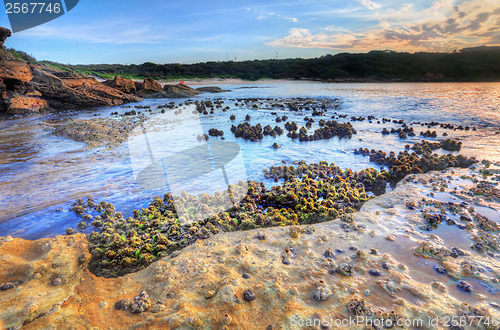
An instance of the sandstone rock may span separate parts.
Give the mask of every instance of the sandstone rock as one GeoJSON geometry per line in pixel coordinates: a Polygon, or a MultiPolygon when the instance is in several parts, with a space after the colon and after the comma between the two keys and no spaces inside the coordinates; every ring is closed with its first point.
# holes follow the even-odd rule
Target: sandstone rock
{"type": "Polygon", "coordinates": [[[135,96],[126,94],[112,88],[99,83],[93,84],[83,84],[75,88],[70,88],[59,78],[45,71],[34,68],[33,71],[34,78],[30,83],[39,91],[48,102],[50,106],[56,109],[61,109],[89,107],[119,105],[128,102],[139,102],[141,99],[135,96]]]}
{"type": "Polygon", "coordinates": [[[65,85],[71,88],[81,87],[82,85],[86,84],[90,85],[94,85],[100,83],[93,77],[90,77],[86,78],[63,78],[61,79],[65,85]]]}
{"type": "Polygon", "coordinates": [[[32,80],[33,76],[31,72],[30,67],[25,63],[20,61],[10,60],[0,60],[0,79],[2,79],[7,86],[8,90],[11,85],[22,83],[26,83],[32,80]]]}
{"type": "Polygon", "coordinates": [[[120,76],[116,76],[113,80],[109,80],[104,82],[103,84],[109,87],[111,87],[119,90],[123,92],[128,94],[133,93],[133,94],[137,93],[136,85],[135,84],[132,80],[124,78],[120,76]]]}
{"type": "Polygon", "coordinates": [[[150,78],[146,78],[143,83],[143,89],[145,89],[147,91],[151,91],[158,92],[162,90],[162,88],[160,84],[156,81],[155,80],[150,78]]]}
{"type": "Polygon", "coordinates": [[[158,82],[153,79],[149,78],[147,78],[141,83],[135,83],[135,86],[137,90],[138,95],[144,97],[148,95],[159,93],[163,90],[161,86],[158,82]]]}
{"type": "Polygon", "coordinates": [[[33,242],[20,239],[15,239],[9,242],[5,242],[0,245],[0,255],[4,256],[2,260],[2,271],[0,271],[0,283],[19,281],[24,283],[13,290],[3,291],[0,297],[0,323],[5,328],[18,328],[34,320],[39,316],[49,312],[57,305],[67,300],[73,296],[73,291],[78,284],[84,268],[78,264],[78,256],[87,252],[87,242],[83,234],[77,234],[70,237],[66,236],[55,239],[43,239],[33,242]],[[60,285],[54,288],[51,279],[62,275],[66,280],[60,285]],[[41,279],[37,280],[33,279],[33,275],[38,272],[44,274],[46,280],[41,279]]]}
{"type": "Polygon", "coordinates": [[[11,31],[9,29],[2,27],[0,27],[0,48],[4,47],[3,46],[3,44],[7,38],[11,36],[11,31]]]}
{"type": "Polygon", "coordinates": [[[15,114],[36,113],[41,112],[49,109],[49,106],[46,100],[42,99],[38,97],[24,96],[16,96],[12,98],[11,97],[10,102],[7,106],[6,112],[10,114],[15,114]]]}

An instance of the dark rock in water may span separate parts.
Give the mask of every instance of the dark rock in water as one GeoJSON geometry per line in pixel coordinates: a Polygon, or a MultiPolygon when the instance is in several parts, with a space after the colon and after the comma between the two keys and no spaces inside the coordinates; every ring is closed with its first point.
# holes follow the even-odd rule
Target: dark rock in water
{"type": "MultiPolygon", "coordinates": [[[[165,85],[163,88],[163,93],[157,94],[169,98],[183,98],[192,97],[196,95],[201,94],[201,92],[197,90],[183,84],[179,84],[177,85],[165,85]]],[[[158,92],[161,92],[161,88],[160,91],[158,92]]]]}
{"type": "Polygon", "coordinates": [[[370,269],[369,272],[370,275],[375,276],[382,276],[382,272],[380,270],[376,269],[370,269]]]}
{"type": "Polygon", "coordinates": [[[457,285],[457,287],[463,290],[463,291],[470,292],[472,291],[472,288],[470,284],[462,280],[463,281],[460,281],[457,285]]]}
{"type": "Polygon", "coordinates": [[[209,128],[209,136],[216,137],[220,137],[224,136],[224,132],[221,130],[219,130],[215,128],[211,128],[210,130],[209,128]]]}
{"type": "Polygon", "coordinates": [[[202,92],[215,93],[228,92],[228,90],[224,90],[217,86],[209,86],[205,87],[201,87],[196,89],[198,91],[202,92]]]}
{"type": "Polygon", "coordinates": [[[370,254],[375,255],[379,255],[379,251],[377,249],[373,248],[370,249],[370,254]]]}
{"type": "Polygon", "coordinates": [[[130,299],[123,299],[118,301],[117,301],[114,306],[115,309],[118,310],[123,310],[125,311],[130,309],[132,305],[132,303],[130,299]]]}
{"type": "Polygon", "coordinates": [[[454,247],[451,251],[450,256],[454,258],[458,258],[460,256],[464,256],[465,254],[465,252],[458,248],[454,247]]]}
{"type": "Polygon", "coordinates": [[[381,264],[382,268],[387,270],[390,269],[390,264],[386,262],[384,262],[381,264]]]}
{"type": "Polygon", "coordinates": [[[132,313],[140,313],[144,312],[150,308],[151,307],[151,303],[149,295],[144,291],[142,291],[139,296],[138,296],[134,298],[134,302],[131,307],[130,309],[132,313]]]}
{"type": "Polygon", "coordinates": [[[485,248],[484,244],[483,244],[479,242],[475,242],[472,246],[472,248],[478,251],[479,252],[483,252],[485,248]]]}
{"type": "Polygon", "coordinates": [[[472,220],[469,216],[465,215],[460,215],[460,221],[467,222],[473,221],[472,220]]]}
{"type": "Polygon", "coordinates": [[[256,299],[256,297],[252,290],[249,289],[244,292],[244,300],[248,302],[252,301],[256,299]]]}
{"type": "Polygon", "coordinates": [[[251,276],[247,273],[245,273],[241,276],[245,279],[249,279],[251,276]]]}
{"type": "Polygon", "coordinates": [[[282,259],[282,263],[286,265],[290,265],[291,263],[291,259],[288,257],[283,257],[282,259]]]}
{"type": "Polygon", "coordinates": [[[446,269],[443,266],[437,265],[433,267],[435,271],[441,274],[445,274],[447,273],[446,269]]]}

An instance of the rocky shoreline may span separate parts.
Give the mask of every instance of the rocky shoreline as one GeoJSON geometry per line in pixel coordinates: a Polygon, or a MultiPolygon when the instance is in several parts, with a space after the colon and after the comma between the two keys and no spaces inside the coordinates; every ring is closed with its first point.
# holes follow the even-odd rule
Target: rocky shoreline
{"type": "Polygon", "coordinates": [[[52,64],[14,56],[14,54],[4,48],[3,44],[12,33],[7,29],[0,27],[0,113],[11,115],[37,113],[56,110],[81,109],[86,109],[104,106],[113,106],[140,101],[144,98],[188,98],[205,92],[216,93],[224,91],[217,87],[208,87],[197,90],[182,84],[170,84],[163,86],[153,79],[147,78],[140,82],[136,82],[118,76],[111,80],[100,82],[93,77],[70,71],[52,64]]]}
{"type": "MultiPolygon", "coordinates": [[[[356,224],[365,229],[358,231],[345,231],[342,219],[309,225],[265,228],[218,234],[195,243],[152,264],[141,271],[112,279],[97,277],[86,268],[91,257],[86,236],[79,234],[29,241],[7,237],[0,239],[0,256],[8,271],[0,273],[0,306],[2,310],[0,324],[5,328],[39,329],[50,326],[63,327],[70,323],[77,328],[112,328],[229,329],[235,328],[292,329],[321,319],[332,328],[342,328],[340,321],[360,317],[409,324],[421,319],[423,329],[447,328],[452,318],[464,318],[479,329],[496,329],[500,321],[500,306],[496,298],[500,291],[493,295],[484,290],[499,290],[500,265],[497,246],[490,257],[485,251],[471,250],[454,246],[439,232],[421,233],[417,228],[429,222],[428,214],[436,212],[453,217],[453,212],[440,207],[438,193],[448,192],[457,198],[456,207],[466,202],[475,229],[468,229],[475,236],[483,236],[481,229],[498,233],[498,229],[487,228],[474,218],[474,207],[500,205],[496,194],[471,194],[477,187],[486,168],[482,165],[472,169],[450,170],[408,176],[391,192],[366,202],[359,212],[351,214],[348,225],[356,224]],[[426,269],[415,261],[434,261],[426,269]],[[464,185],[463,179],[472,180],[464,185]]],[[[492,174],[490,180],[498,179],[498,175],[492,174]]],[[[497,167],[492,167],[490,173],[496,173],[497,167]]]]}

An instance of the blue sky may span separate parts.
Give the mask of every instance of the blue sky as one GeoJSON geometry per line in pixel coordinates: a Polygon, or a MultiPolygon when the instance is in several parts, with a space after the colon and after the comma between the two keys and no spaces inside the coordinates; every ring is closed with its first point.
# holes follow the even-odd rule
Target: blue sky
{"type": "MultiPolygon", "coordinates": [[[[73,64],[104,63],[142,63],[148,61],[159,63],[190,63],[206,61],[242,60],[275,58],[277,51],[279,58],[312,57],[341,52],[364,52],[374,49],[389,49],[401,51],[450,51],[467,47],[485,45],[500,45],[500,3],[496,0],[353,0],[349,1],[341,0],[229,1],[90,0],[80,0],[79,4],[67,14],[46,24],[14,34],[7,42],[5,46],[23,50],[37,58],[73,64]]],[[[11,27],[4,9],[0,13],[0,26],[11,27]]]]}

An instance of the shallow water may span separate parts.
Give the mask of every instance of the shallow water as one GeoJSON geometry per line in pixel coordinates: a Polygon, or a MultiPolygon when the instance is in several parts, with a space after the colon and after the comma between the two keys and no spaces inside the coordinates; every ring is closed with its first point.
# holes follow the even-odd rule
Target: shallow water
{"type": "MultiPolygon", "coordinates": [[[[351,122],[358,133],[352,139],[306,142],[292,141],[284,135],[276,138],[266,137],[260,142],[248,142],[234,137],[230,130],[231,125],[241,123],[247,113],[252,116],[250,123],[275,126],[273,111],[303,126],[306,112],[294,112],[260,108],[256,110],[235,106],[233,98],[278,98],[307,97],[325,99],[339,99],[340,108],[328,111],[328,118],[334,113],[361,116],[373,115],[378,118],[403,119],[407,122],[439,122],[475,126],[477,131],[430,129],[438,131],[439,138],[426,140],[440,140],[442,132],[463,140],[462,153],[491,160],[500,160],[500,135],[494,133],[500,130],[500,83],[401,83],[379,84],[334,84],[307,82],[267,82],[247,85],[225,85],[231,92],[216,94],[205,94],[192,98],[200,100],[222,98],[232,108],[226,112],[217,110],[215,114],[201,117],[201,124],[205,133],[210,128],[223,129],[227,141],[239,143],[247,179],[261,181],[269,185],[275,184],[263,177],[262,170],[270,166],[304,159],[308,163],[324,160],[335,163],[341,167],[356,170],[378,166],[369,162],[368,157],[354,155],[353,150],[360,147],[399,151],[404,150],[405,144],[422,140],[417,133],[428,129],[415,124],[417,136],[403,141],[395,135],[381,136],[382,128],[400,127],[390,123],[382,124],[363,122],[351,122]],[[282,148],[275,150],[270,146],[276,141],[282,148]],[[234,113],[237,118],[233,123],[228,119],[234,113]]],[[[93,118],[97,114],[104,118],[116,110],[121,114],[130,110],[120,107],[7,119],[0,121],[0,236],[9,235],[32,239],[62,234],[67,227],[75,227],[78,219],[70,210],[73,200],[93,195],[97,201],[104,200],[111,202],[127,217],[133,209],[147,206],[153,197],[164,195],[166,188],[143,189],[135,181],[134,170],[127,143],[111,150],[104,147],[92,150],[84,150],[85,144],[54,136],[50,133],[58,122],[66,118],[93,118]]],[[[137,104],[155,107],[172,100],[146,100],[137,104]]],[[[166,149],[179,147],[180,140],[166,141],[166,149]]]]}

